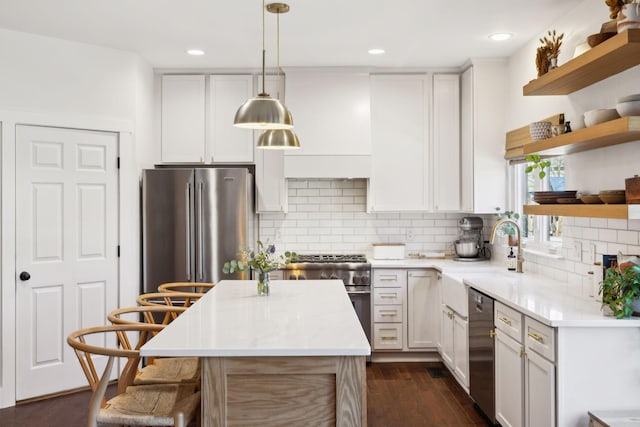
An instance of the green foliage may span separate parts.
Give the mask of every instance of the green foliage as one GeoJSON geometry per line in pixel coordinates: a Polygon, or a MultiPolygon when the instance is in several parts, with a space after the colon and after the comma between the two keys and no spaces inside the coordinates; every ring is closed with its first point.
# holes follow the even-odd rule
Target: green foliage
{"type": "Polygon", "coordinates": [[[259,239],[257,242],[258,249],[255,251],[251,249],[243,248],[240,249],[240,259],[236,260],[231,260],[224,263],[223,268],[223,273],[228,274],[238,271],[245,271],[250,268],[261,273],[272,271],[290,263],[292,258],[298,255],[294,252],[287,251],[281,255],[276,256],[276,247],[272,244],[264,245],[259,239]]]}
{"type": "MultiPolygon", "coordinates": [[[[515,220],[513,221],[518,221],[520,217],[520,214],[514,211],[506,210],[502,213],[500,212],[501,208],[497,206],[495,209],[499,218],[507,218],[515,220]]],[[[509,223],[502,224],[501,231],[505,234],[512,236],[516,236],[516,230],[513,225],[509,223]]]]}
{"type": "Polygon", "coordinates": [[[526,166],[525,173],[529,174],[535,170],[539,169],[538,175],[541,180],[546,176],[545,168],[551,167],[551,162],[548,160],[542,160],[539,154],[530,154],[526,155],[525,159],[532,163],[526,166]]]}
{"type": "Polygon", "coordinates": [[[633,309],[631,305],[635,299],[640,298],[640,267],[632,263],[627,263],[620,266],[608,268],[605,273],[605,277],[601,283],[599,292],[602,296],[602,306],[608,306],[612,311],[616,318],[623,318],[630,317],[633,313],[633,309]]]}

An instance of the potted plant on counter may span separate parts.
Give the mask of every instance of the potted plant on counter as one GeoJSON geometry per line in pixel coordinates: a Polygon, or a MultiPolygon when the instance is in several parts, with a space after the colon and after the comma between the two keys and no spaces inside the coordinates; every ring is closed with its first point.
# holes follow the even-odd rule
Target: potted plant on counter
{"type": "Polygon", "coordinates": [[[626,318],[635,314],[640,315],[638,305],[638,301],[640,298],[640,266],[633,262],[625,262],[612,267],[606,270],[604,279],[600,284],[599,292],[602,297],[602,307],[608,307],[616,318],[626,318]]]}

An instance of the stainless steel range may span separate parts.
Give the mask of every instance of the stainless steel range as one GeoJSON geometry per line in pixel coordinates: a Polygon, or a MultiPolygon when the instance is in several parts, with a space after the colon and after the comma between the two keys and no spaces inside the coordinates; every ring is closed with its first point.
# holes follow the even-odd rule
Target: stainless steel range
{"type": "Polygon", "coordinates": [[[284,269],[284,279],[294,280],[341,279],[344,283],[349,296],[369,342],[371,342],[371,302],[370,298],[371,288],[371,266],[364,255],[308,254],[296,256],[284,269]]]}

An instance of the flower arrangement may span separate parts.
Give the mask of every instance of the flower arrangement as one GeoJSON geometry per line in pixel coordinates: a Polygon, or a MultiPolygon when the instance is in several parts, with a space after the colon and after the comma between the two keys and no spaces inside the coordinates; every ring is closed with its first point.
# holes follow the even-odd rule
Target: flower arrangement
{"type": "Polygon", "coordinates": [[[557,60],[564,35],[564,34],[557,35],[556,30],[549,30],[546,36],[538,40],[542,43],[542,46],[538,47],[536,57],[536,65],[539,77],[548,72],[551,60],[553,57],[557,60]]]}
{"type": "Polygon", "coordinates": [[[636,2],[635,0],[605,0],[605,4],[609,7],[610,13],[610,18],[615,20],[625,4],[628,4],[636,2]]]}
{"type": "Polygon", "coordinates": [[[279,268],[290,263],[292,258],[296,256],[296,253],[287,251],[283,255],[275,256],[276,248],[274,244],[264,244],[258,239],[256,251],[246,248],[240,248],[240,259],[225,262],[223,266],[223,272],[226,274],[233,273],[237,271],[245,271],[249,268],[256,270],[259,274],[266,273],[279,268]]]}
{"type": "Polygon", "coordinates": [[[616,318],[625,318],[634,315],[634,302],[640,298],[640,266],[633,262],[624,262],[606,270],[604,279],[600,284],[599,292],[602,296],[602,306],[610,308],[616,318]]]}

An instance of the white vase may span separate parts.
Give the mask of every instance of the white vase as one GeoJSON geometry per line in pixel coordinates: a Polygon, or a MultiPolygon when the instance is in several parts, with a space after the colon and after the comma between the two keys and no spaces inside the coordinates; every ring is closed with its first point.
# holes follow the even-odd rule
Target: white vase
{"type": "Polygon", "coordinates": [[[617,26],[618,34],[628,29],[635,29],[640,28],[640,3],[635,2],[623,5],[621,10],[618,15],[617,20],[617,26]]]}

